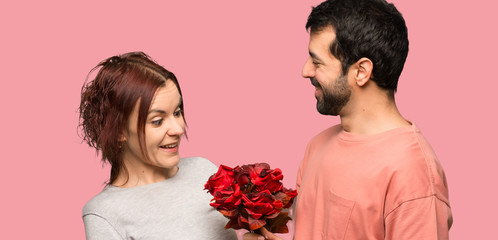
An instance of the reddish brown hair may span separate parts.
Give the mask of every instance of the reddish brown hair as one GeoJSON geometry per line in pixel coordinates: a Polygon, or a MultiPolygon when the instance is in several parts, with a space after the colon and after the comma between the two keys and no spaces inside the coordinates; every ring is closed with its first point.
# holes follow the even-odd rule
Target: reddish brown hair
{"type": "MultiPolygon", "coordinates": [[[[88,73],[99,69],[95,79],[89,82],[87,78],[82,88],[80,108],[80,124],[81,134],[84,141],[101,153],[103,162],[111,163],[111,172],[109,184],[113,183],[122,171],[126,171],[121,154],[121,144],[119,140],[128,121],[130,115],[136,103],[140,100],[137,128],[140,147],[144,157],[148,158],[145,148],[145,124],[149,108],[157,89],[165,84],[167,80],[173,81],[182,97],[179,84],[174,74],[158,64],[143,52],[132,52],[111,57],[101,62],[88,73]]],[[[183,102],[181,98],[179,107],[183,113],[183,102]]]]}

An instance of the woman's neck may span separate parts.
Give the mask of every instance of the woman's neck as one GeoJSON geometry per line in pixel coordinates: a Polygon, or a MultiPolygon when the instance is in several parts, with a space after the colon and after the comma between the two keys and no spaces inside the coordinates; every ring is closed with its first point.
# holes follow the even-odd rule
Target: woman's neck
{"type": "Polygon", "coordinates": [[[125,188],[140,186],[146,185],[163,181],[172,177],[176,175],[179,169],[177,165],[172,168],[161,168],[145,164],[136,164],[130,163],[125,161],[124,168],[125,166],[126,170],[121,170],[117,177],[115,181],[111,183],[114,186],[125,188]]]}

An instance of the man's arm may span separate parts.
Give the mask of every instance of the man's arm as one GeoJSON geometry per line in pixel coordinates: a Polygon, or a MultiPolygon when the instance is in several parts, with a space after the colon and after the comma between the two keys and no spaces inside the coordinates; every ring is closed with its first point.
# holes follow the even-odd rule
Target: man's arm
{"type": "Polygon", "coordinates": [[[445,240],[450,238],[448,233],[453,221],[450,207],[444,202],[433,195],[427,197],[411,200],[403,203],[385,217],[385,240],[398,239],[440,239],[445,240]]]}

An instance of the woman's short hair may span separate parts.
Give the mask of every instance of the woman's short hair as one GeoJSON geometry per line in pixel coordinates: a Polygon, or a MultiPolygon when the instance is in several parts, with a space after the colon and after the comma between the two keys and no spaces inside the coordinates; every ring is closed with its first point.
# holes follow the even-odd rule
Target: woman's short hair
{"type": "MultiPolygon", "coordinates": [[[[113,183],[121,171],[127,171],[123,164],[121,153],[121,144],[119,140],[122,135],[131,113],[139,100],[139,107],[137,128],[140,147],[144,157],[148,158],[145,146],[145,124],[150,106],[157,89],[162,86],[169,80],[173,81],[182,97],[181,90],[175,75],[161,66],[143,52],[131,52],[125,54],[114,56],[104,60],[91,70],[89,74],[99,69],[94,79],[90,81],[86,80],[81,91],[81,101],[79,109],[79,120],[80,133],[84,141],[101,153],[102,161],[110,163],[111,167],[111,173],[109,184],[113,183]]],[[[181,98],[179,108],[183,111],[183,102],[181,98]]]]}

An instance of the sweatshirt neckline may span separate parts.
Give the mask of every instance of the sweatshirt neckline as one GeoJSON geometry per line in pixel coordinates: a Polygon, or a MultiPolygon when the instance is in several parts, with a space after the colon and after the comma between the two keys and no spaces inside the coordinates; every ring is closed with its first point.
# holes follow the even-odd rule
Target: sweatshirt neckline
{"type": "Polygon", "coordinates": [[[183,165],[181,159],[178,165],[177,164],[178,169],[177,173],[173,176],[164,180],[157,182],[144,185],[137,186],[125,188],[120,187],[109,184],[104,188],[108,189],[112,189],[116,191],[131,190],[145,189],[150,188],[171,182],[174,182],[181,178],[182,178],[183,173],[181,164],[182,165],[183,165]]]}

